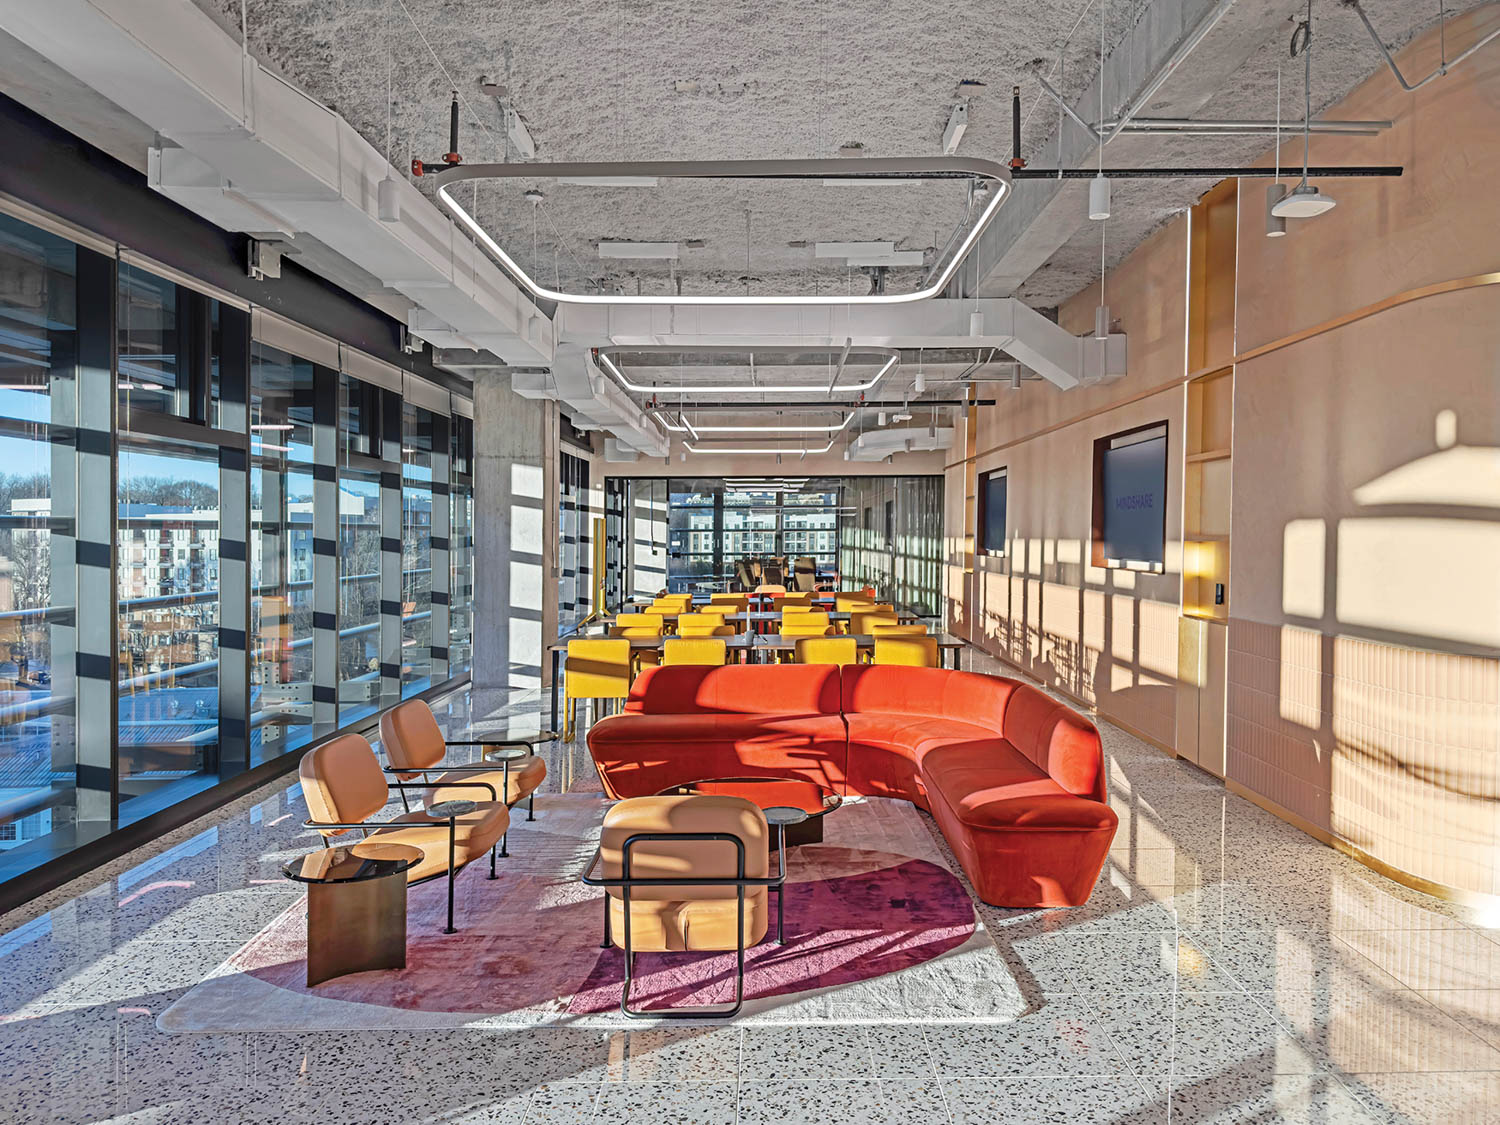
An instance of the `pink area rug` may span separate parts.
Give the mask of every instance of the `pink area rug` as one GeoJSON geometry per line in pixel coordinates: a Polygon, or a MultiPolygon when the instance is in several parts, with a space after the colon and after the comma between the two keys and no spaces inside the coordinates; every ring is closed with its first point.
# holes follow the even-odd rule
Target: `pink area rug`
{"type": "MultiPolygon", "coordinates": [[[[404,970],[355,974],[307,987],[305,899],[286,910],[160,1017],[167,1031],[216,1032],[305,1028],[359,1029],[478,1025],[617,1024],[623,953],[602,947],[602,892],[577,882],[596,842],[603,801],[568,795],[538,802],[538,820],[511,833],[512,858],[501,861],[502,877],[491,882],[481,864],[462,872],[456,890],[458,934],[443,935],[447,888],[441,880],[414,887],[408,895],[408,959],[404,970]]],[[[766,940],[746,952],[746,1013],[788,1020],[882,1021],[910,1004],[910,995],[939,996],[961,1009],[979,977],[989,996],[1008,981],[1002,962],[980,927],[966,886],[945,865],[917,811],[899,802],[874,801],[845,807],[827,818],[827,842],[789,850],[785,946],[774,943],[774,917],[766,940]]],[[[713,1004],[733,998],[734,958],[733,954],[638,954],[633,1002],[643,1006],[713,1004]]]]}

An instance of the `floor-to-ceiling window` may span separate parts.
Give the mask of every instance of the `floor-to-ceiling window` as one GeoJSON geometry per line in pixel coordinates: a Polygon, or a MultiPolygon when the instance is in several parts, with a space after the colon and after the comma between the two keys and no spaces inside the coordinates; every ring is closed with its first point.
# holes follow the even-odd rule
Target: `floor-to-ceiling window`
{"type": "Polygon", "coordinates": [[[433,553],[432,542],[434,441],[438,438],[439,421],[444,428],[441,440],[445,441],[448,420],[409,403],[404,405],[402,431],[401,614],[401,693],[404,697],[430,687],[432,632],[433,553]]]}
{"type": "Polygon", "coordinates": [[[254,344],[252,356],[250,429],[251,577],[251,758],[252,764],[307,744],[313,732],[313,664],[314,364],[262,343],[254,344]]]}
{"type": "Polygon", "coordinates": [[[473,636],[473,432],[469,417],[451,417],[451,391],[181,274],[47,219],[45,230],[0,204],[0,880],[15,877],[265,763],[287,759],[316,739],[468,668],[473,636]]]}
{"type": "Polygon", "coordinates": [[[586,459],[564,452],[560,454],[559,494],[558,633],[565,633],[575,628],[590,612],[592,593],[590,588],[589,489],[589,466],[586,459]]]}
{"type": "Polygon", "coordinates": [[[218,775],[220,743],[220,432],[212,426],[219,339],[216,329],[219,302],[132,265],[119,265],[116,314],[118,423],[116,548],[118,601],[119,785],[121,801],[139,798],[176,783],[210,783],[218,775]]]}
{"type": "Polygon", "coordinates": [[[72,243],[0,213],[0,411],[0,851],[9,852],[72,821],[76,810],[75,578],[74,551],[77,479],[75,454],[77,334],[76,250],[72,243]]]}

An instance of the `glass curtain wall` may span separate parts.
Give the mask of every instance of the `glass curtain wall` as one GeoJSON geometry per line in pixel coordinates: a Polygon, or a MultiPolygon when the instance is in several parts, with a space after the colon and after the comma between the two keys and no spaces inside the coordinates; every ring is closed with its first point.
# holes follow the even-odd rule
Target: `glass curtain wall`
{"type": "Polygon", "coordinates": [[[473,422],[447,413],[448,395],[426,383],[411,384],[424,406],[403,402],[406,376],[392,366],[380,386],[341,373],[333,342],[317,336],[312,359],[253,338],[249,309],[0,213],[0,879],[10,878],[261,764],[288,756],[315,739],[467,668],[473,642],[473,422]]]}
{"type": "Polygon", "coordinates": [[[0,214],[0,851],[8,852],[74,821],[76,811],[75,573],[76,462],[77,256],[72,243],[0,214]]]}
{"type": "Polygon", "coordinates": [[[776,568],[783,578],[788,578],[797,558],[812,557],[818,571],[828,573],[837,566],[839,483],[826,480],[790,484],[778,481],[729,483],[711,479],[673,479],[668,482],[667,543],[668,564],[667,585],[674,592],[710,585],[720,587],[738,581],[738,563],[754,560],[776,568]]]}
{"type": "Polygon", "coordinates": [[[589,494],[589,463],[582,458],[563,452],[560,456],[559,504],[559,543],[558,630],[560,635],[572,631],[591,612],[592,592],[590,585],[591,560],[589,494]]]}

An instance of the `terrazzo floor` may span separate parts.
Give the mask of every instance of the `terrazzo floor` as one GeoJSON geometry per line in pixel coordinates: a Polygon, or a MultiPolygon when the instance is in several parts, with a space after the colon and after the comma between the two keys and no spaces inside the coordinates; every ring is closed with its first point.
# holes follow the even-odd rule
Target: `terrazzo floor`
{"type": "MultiPolygon", "coordinates": [[[[278,864],[313,846],[296,782],[282,780],[0,920],[0,1122],[633,1122],[702,1124],[1088,1122],[1500,1122],[1500,918],[1478,917],[1385,880],[1228,792],[1215,780],[1102,723],[1120,832],[1093,899],[1074,911],[979,910],[1026,1003],[1014,1019],[983,1025],[730,1025],[601,1031],[581,1028],[166,1035],[155,1018],[297,897],[278,864]]],[[[536,730],[543,703],[533,692],[479,717],[462,696],[442,708],[450,728],[536,730]]],[[[582,741],[549,748],[549,790],[598,788],[582,741]]]]}

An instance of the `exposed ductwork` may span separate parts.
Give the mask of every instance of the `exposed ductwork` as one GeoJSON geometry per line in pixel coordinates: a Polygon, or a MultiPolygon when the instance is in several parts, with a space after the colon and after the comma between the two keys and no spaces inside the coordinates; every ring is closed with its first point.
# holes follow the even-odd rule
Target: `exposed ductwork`
{"type": "Polygon", "coordinates": [[[550,320],[413,185],[392,176],[389,161],[340,117],[260,66],[227,32],[188,0],[0,0],[0,24],[12,35],[155,130],[163,142],[149,153],[148,176],[151,187],[225,229],[296,243],[297,236],[307,234],[413,302],[408,329],[438,347],[486,349],[513,365],[551,362],[553,338],[550,320]],[[399,219],[379,220],[379,185],[385,180],[400,200],[399,219]]]}
{"type": "Polygon", "coordinates": [[[955,432],[952,427],[893,427],[869,431],[858,436],[848,445],[848,459],[852,461],[876,462],[898,453],[951,449],[955,432]]]}
{"type": "Polygon", "coordinates": [[[566,404],[575,424],[581,428],[606,430],[614,437],[618,448],[651,457],[666,457],[670,448],[669,436],[593,361],[592,349],[565,343],[558,346],[551,371],[540,373],[515,372],[512,376],[512,389],[522,397],[552,399],[566,404]]]}

